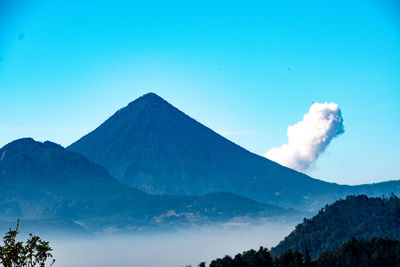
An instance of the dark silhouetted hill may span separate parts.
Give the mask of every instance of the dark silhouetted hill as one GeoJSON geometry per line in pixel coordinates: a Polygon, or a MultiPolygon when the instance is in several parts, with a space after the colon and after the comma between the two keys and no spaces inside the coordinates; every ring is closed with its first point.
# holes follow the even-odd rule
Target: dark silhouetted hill
{"type": "Polygon", "coordinates": [[[387,198],[369,198],[363,194],[359,196],[349,196],[344,200],[340,200],[331,205],[328,205],[310,219],[304,219],[303,223],[299,224],[289,235],[274,248],[270,251],[275,255],[280,255],[289,249],[293,251],[297,250],[303,254],[306,248],[310,251],[310,255],[315,258],[325,251],[334,250],[352,237],[359,239],[369,240],[373,237],[385,237],[396,240],[400,240],[400,199],[394,196],[387,198]]]}

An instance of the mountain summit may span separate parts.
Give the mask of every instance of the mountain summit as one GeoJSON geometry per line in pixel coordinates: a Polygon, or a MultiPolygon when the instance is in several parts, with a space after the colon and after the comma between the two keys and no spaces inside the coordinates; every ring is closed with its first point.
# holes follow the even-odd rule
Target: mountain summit
{"type": "Polygon", "coordinates": [[[128,185],[153,194],[194,195],[224,191],[251,198],[255,200],[285,207],[308,210],[318,209],[325,204],[331,202],[352,191],[350,187],[324,182],[282,166],[274,162],[250,152],[228,140],[185,114],[154,93],[149,93],[139,98],[117,112],[93,131],[71,145],[67,149],[78,152],[95,162],[105,166],[113,177],[128,185]]]}

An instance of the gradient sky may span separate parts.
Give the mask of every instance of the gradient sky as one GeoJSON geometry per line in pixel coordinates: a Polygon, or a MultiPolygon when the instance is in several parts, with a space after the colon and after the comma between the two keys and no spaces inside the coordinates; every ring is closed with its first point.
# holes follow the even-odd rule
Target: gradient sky
{"type": "Polygon", "coordinates": [[[231,140],[255,153],[262,155],[270,148],[279,146],[287,141],[286,128],[300,120],[313,102],[336,102],[342,110],[346,132],[334,140],[308,173],[315,178],[347,184],[367,183],[400,178],[400,4],[394,0],[330,1],[245,1],[241,4],[230,1],[176,1],[56,1],[0,1],[0,147],[17,138],[29,136],[39,140],[50,140],[66,146],[96,127],[117,110],[148,91],[155,92],[186,113],[231,140]]]}

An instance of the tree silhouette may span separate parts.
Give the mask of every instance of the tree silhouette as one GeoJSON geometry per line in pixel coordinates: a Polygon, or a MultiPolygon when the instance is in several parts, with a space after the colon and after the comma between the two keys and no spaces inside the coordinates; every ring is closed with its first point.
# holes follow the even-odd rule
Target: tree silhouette
{"type": "MultiPolygon", "coordinates": [[[[4,245],[0,247],[0,258],[1,264],[5,267],[33,267],[37,266],[44,267],[47,260],[53,257],[51,253],[52,249],[49,245],[49,242],[43,240],[38,236],[30,234],[25,244],[20,241],[16,241],[16,238],[19,233],[18,229],[19,227],[19,219],[15,230],[11,229],[7,232],[3,238],[4,245]]],[[[50,267],[54,264],[55,260],[54,258],[50,265],[50,267]]]]}

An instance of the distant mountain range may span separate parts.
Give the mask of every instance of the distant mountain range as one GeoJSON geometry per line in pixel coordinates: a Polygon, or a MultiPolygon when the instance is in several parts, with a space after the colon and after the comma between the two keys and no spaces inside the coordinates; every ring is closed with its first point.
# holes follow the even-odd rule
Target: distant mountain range
{"type": "Polygon", "coordinates": [[[66,150],[61,146],[51,142],[37,142],[30,138],[24,138],[12,142],[0,149],[0,219],[3,223],[14,222],[19,218],[31,225],[35,222],[48,225],[61,225],[64,229],[68,227],[79,232],[77,228],[87,232],[105,231],[134,230],[173,225],[200,225],[204,223],[225,222],[240,218],[247,218],[258,219],[291,215],[292,211],[261,203],[229,193],[214,193],[201,196],[183,196],[151,195],[122,184],[111,176],[105,168],[90,161],[78,153],[66,150]]]}
{"type": "Polygon", "coordinates": [[[76,232],[135,230],[165,227],[189,226],[238,221],[260,221],[275,218],[297,218],[349,194],[363,193],[372,196],[400,194],[400,181],[394,181],[369,185],[347,186],[321,181],[290,169],[248,151],[223,137],[189,117],[152,92],[139,98],[117,112],[96,129],[71,145],[66,149],[52,142],[37,142],[30,138],[15,140],[0,149],[0,224],[12,222],[19,218],[31,225],[52,225],[61,224],[64,230],[69,227],[76,232]]]}
{"type": "Polygon", "coordinates": [[[400,194],[400,181],[394,181],[370,185],[352,186],[339,185],[318,180],[280,165],[265,158],[252,153],[237,145],[186,115],[154,93],[149,93],[139,98],[117,112],[96,129],[69,146],[68,150],[78,152],[92,161],[105,167],[117,179],[125,184],[152,194],[197,195],[223,191],[239,195],[273,205],[301,210],[313,211],[346,195],[363,193],[372,196],[388,195],[391,193],[400,194]]]}

